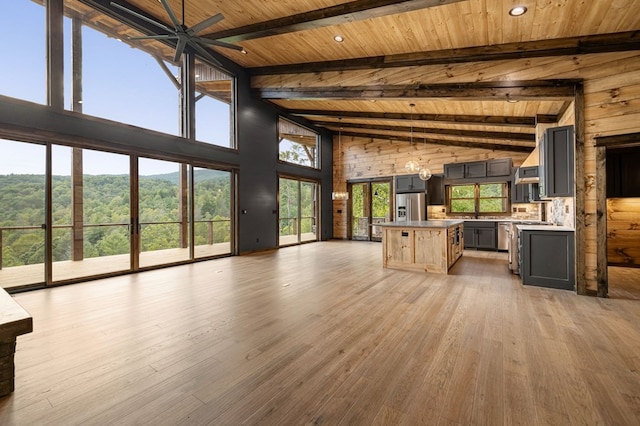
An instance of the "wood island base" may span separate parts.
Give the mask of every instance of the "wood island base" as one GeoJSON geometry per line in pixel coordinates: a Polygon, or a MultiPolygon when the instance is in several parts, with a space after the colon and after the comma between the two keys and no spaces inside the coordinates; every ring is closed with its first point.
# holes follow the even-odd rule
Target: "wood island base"
{"type": "Polygon", "coordinates": [[[383,254],[383,267],[388,268],[411,270],[435,273],[448,274],[449,270],[462,255],[464,245],[463,234],[463,221],[445,220],[432,220],[430,221],[391,222],[380,224],[383,228],[382,238],[383,254]]]}

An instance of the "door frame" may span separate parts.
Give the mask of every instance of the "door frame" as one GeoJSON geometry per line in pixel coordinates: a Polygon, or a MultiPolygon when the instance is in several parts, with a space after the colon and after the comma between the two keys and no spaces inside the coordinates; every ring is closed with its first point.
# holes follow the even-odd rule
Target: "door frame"
{"type": "Polygon", "coordinates": [[[372,187],[374,183],[389,183],[389,217],[393,218],[394,207],[393,186],[393,177],[381,177],[377,178],[347,180],[347,190],[349,194],[349,199],[347,205],[347,240],[368,241],[381,241],[381,239],[375,238],[373,237],[372,226],[368,226],[367,237],[365,238],[353,238],[353,187],[355,185],[365,184],[369,202],[367,208],[369,225],[373,224],[372,223],[373,198],[372,187]]]}

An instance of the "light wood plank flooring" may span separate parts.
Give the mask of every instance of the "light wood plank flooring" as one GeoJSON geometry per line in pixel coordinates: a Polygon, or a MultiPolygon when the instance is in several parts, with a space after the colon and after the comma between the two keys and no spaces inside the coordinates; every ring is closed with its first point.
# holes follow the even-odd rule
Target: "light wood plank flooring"
{"type": "Polygon", "coordinates": [[[0,425],[232,425],[245,424],[452,425],[577,424],[640,425],[640,305],[631,298],[595,299],[564,291],[522,286],[507,270],[504,254],[466,251],[449,276],[382,269],[380,243],[330,241],[285,248],[271,252],[216,260],[14,295],[34,317],[34,332],[18,338],[15,393],[0,400],[0,425]]]}
{"type": "MultiPolygon", "coordinates": [[[[53,281],[61,281],[110,273],[130,270],[131,266],[130,254],[124,254],[82,259],[81,261],[59,261],[53,263],[53,281]]],[[[22,266],[0,268],[0,287],[9,288],[44,282],[44,264],[35,264],[22,266]]],[[[162,250],[146,251],[140,254],[140,268],[190,260],[190,253],[188,248],[174,248],[162,250]]],[[[196,258],[225,255],[231,253],[231,247],[229,243],[218,243],[210,245],[199,245],[194,247],[194,253],[196,258]]]]}

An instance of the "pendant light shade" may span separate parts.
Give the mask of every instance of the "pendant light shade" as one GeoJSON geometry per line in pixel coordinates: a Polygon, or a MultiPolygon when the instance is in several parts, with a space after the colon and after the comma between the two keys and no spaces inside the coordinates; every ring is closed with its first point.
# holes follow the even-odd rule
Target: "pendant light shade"
{"type": "Polygon", "coordinates": [[[420,170],[420,166],[418,162],[413,160],[409,160],[405,165],[405,170],[410,173],[415,173],[419,171],[420,170]]]}
{"type": "MultiPolygon", "coordinates": [[[[420,179],[424,181],[425,181],[429,180],[432,176],[432,172],[429,168],[425,166],[426,167],[421,167],[419,172],[418,174],[420,179]]],[[[425,133],[424,143],[425,145],[425,155],[426,157],[426,152],[427,138],[425,133]]]]}
{"type": "Polygon", "coordinates": [[[425,167],[423,168],[421,168],[418,174],[420,179],[424,181],[429,180],[432,176],[431,170],[425,167]]]}
{"type": "MultiPolygon", "coordinates": [[[[341,122],[342,118],[339,118],[340,122],[338,142],[339,142],[338,153],[338,163],[336,166],[336,171],[337,169],[336,176],[337,176],[336,183],[340,183],[341,179],[342,160],[341,137],[341,128],[342,130],[341,122]]],[[[349,196],[348,191],[332,191],[332,200],[348,200],[349,196]]]]}

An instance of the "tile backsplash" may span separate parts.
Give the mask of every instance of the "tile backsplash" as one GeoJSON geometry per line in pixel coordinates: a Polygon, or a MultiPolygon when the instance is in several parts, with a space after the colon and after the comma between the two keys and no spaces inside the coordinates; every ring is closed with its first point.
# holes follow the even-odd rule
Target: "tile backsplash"
{"type": "Polygon", "coordinates": [[[546,210],[547,220],[557,226],[575,227],[574,212],[574,200],[571,196],[566,198],[555,198],[548,202],[546,202],[546,210]]]}
{"type": "MultiPolygon", "coordinates": [[[[543,213],[543,204],[539,203],[532,203],[528,204],[516,204],[512,205],[511,216],[512,219],[523,220],[544,220],[543,213]]],[[[428,210],[427,214],[429,219],[446,219],[450,218],[459,219],[474,219],[474,215],[469,215],[468,217],[454,216],[448,216],[445,211],[445,207],[440,205],[436,206],[428,206],[428,210]]],[[[504,219],[504,216],[481,216],[485,219],[504,219]]]]}

